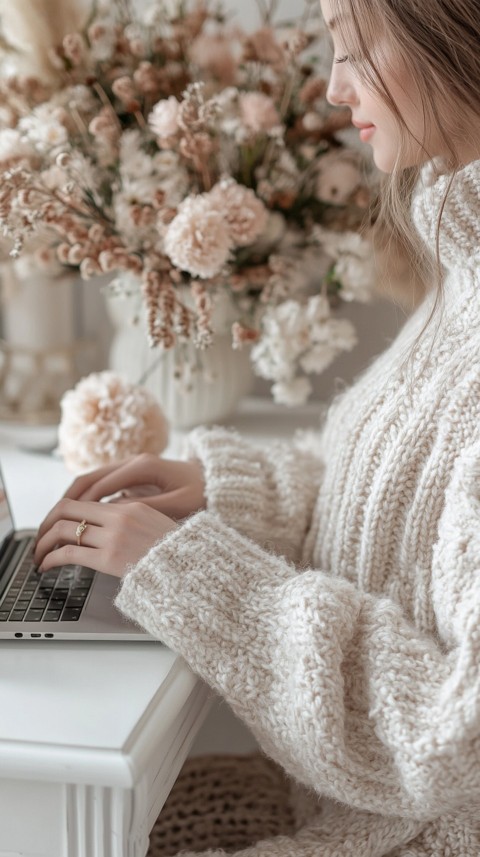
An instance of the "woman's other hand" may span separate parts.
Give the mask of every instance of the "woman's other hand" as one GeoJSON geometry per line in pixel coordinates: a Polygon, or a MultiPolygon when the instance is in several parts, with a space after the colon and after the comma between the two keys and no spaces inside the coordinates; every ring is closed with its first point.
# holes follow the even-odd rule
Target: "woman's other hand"
{"type": "Polygon", "coordinates": [[[115,502],[122,503],[138,500],[176,520],[180,520],[196,512],[206,508],[205,483],[202,464],[198,460],[182,461],[163,459],[151,454],[140,454],[118,465],[105,466],[77,478],[69,488],[64,496],[69,499],[85,501],[96,501],[116,495],[115,502]]]}
{"type": "Polygon", "coordinates": [[[130,502],[126,504],[111,504],[65,498],[60,500],[47,516],[39,529],[35,551],[35,563],[44,571],[66,564],[76,564],[89,567],[99,572],[121,577],[125,574],[129,566],[136,564],[149,550],[153,545],[178,526],[175,521],[143,502],[130,502]],[[76,533],[80,524],[81,534],[76,533]]]}

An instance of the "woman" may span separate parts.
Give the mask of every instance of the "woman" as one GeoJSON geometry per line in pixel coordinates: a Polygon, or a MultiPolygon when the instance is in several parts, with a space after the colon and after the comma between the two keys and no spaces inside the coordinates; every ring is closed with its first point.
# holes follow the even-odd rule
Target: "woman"
{"type": "Polygon", "coordinates": [[[182,655],[252,729],[262,748],[314,797],[311,812],[295,835],[253,845],[244,855],[354,855],[479,857],[480,851],[480,160],[479,5],[467,0],[322,0],[322,11],[333,38],[335,54],[328,94],[331,103],[349,106],[362,139],[371,145],[376,165],[390,176],[387,214],[430,267],[431,289],[392,345],[351,388],[333,402],[315,454],[297,449],[293,443],[260,453],[226,429],[198,430],[190,435],[189,462],[169,462],[143,458],[79,478],[42,525],[36,556],[43,569],[73,561],[124,577],[117,606],[182,655]],[[159,488],[158,496],[118,506],[97,503],[101,497],[154,480],[159,488]],[[89,521],[80,548],[75,545],[75,528],[82,519],[89,521]],[[411,200],[413,228],[409,228],[404,206],[411,200]]]}

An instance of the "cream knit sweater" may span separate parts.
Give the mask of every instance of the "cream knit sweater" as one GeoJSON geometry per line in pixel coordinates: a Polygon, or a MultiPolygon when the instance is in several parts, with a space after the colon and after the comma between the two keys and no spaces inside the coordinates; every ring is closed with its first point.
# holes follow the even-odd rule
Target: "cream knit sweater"
{"type": "MultiPolygon", "coordinates": [[[[444,315],[422,334],[415,361],[423,373],[412,380],[403,361],[429,316],[435,295],[430,293],[391,346],[349,390],[333,401],[315,455],[280,442],[264,453],[253,448],[234,433],[221,428],[196,430],[190,437],[189,452],[202,460],[206,472],[208,508],[166,536],[126,576],[116,603],[121,610],[185,657],[191,667],[225,698],[252,730],[263,749],[312,795],[318,796],[295,837],[261,842],[241,853],[247,857],[381,857],[480,857],[480,163],[466,166],[454,181],[442,220],[441,255],[446,271],[444,315]]],[[[436,218],[448,178],[427,167],[413,204],[415,223],[427,243],[434,247],[436,218]]]]}

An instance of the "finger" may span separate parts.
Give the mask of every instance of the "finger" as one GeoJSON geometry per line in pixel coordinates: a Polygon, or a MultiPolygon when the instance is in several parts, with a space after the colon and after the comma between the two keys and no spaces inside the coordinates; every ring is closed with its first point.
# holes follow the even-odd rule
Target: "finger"
{"type": "MultiPolygon", "coordinates": [[[[135,499],[138,503],[139,498],[142,504],[162,513],[167,516],[177,520],[181,519],[192,512],[191,505],[187,503],[188,491],[183,487],[162,494],[152,495],[141,497],[130,498],[130,502],[135,499]]],[[[129,498],[124,496],[119,502],[122,503],[129,503],[129,498]]]]}
{"type": "Polygon", "coordinates": [[[77,524],[84,519],[89,523],[101,526],[108,520],[108,504],[72,500],[67,498],[62,498],[53,508],[49,513],[40,526],[37,535],[37,543],[42,536],[59,520],[67,520],[76,522],[77,524]]]}
{"type": "Polygon", "coordinates": [[[74,545],[69,544],[53,550],[44,557],[41,568],[42,573],[46,572],[52,569],[60,566],[73,564],[87,567],[99,572],[109,574],[115,576],[121,576],[121,569],[114,567],[107,562],[105,552],[98,549],[74,545]]]}
{"type": "Polygon", "coordinates": [[[167,465],[156,456],[150,455],[141,455],[133,458],[121,465],[102,473],[98,473],[97,479],[86,481],[82,492],[77,494],[76,499],[88,501],[97,501],[104,497],[112,496],[123,490],[146,485],[155,485],[156,489],[162,489],[166,479],[167,465]]]}
{"type": "Polygon", "coordinates": [[[119,468],[119,464],[114,464],[95,469],[76,478],[64,494],[63,497],[71,499],[80,499],[86,491],[100,479],[119,468]]]}
{"type": "Polygon", "coordinates": [[[102,528],[87,523],[82,533],[77,537],[77,531],[78,523],[70,520],[59,520],[48,530],[44,534],[37,543],[35,548],[34,559],[37,566],[41,565],[43,560],[46,555],[58,547],[69,545],[75,545],[85,547],[99,548],[102,544],[102,528]]]}

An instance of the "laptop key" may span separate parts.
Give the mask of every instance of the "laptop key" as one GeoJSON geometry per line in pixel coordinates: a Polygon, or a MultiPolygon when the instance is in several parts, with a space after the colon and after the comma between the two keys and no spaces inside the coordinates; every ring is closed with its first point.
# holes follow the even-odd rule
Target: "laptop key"
{"type": "Polygon", "coordinates": [[[10,613],[9,621],[22,621],[25,615],[26,610],[13,610],[11,614],[10,613]]]}
{"type": "Polygon", "coordinates": [[[0,611],[0,622],[7,621],[9,616],[9,611],[7,610],[5,611],[0,611]]]}
{"type": "Polygon", "coordinates": [[[71,588],[70,594],[71,596],[82,597],[86,598],[90,590],[91,586],[85,587],[87,586],[75,586],[71,588]]]}
{"type": "Polygon", "coordinates": [[[61,610],[47,610],[44,615],[43,617],[44,621],[59,621],[60,619],[61,614],[61,610]]]}
{"type": "Polygon", "coordinates": [[[77,621],[80,617],[82,612],[81,608],[65,608],[61,617],[61,621],[77,621]]]}
{"type": "Polygon", "coordinates": [[[53,595],[53,597],[65,600],[69,593],[69,589],[61,587],[61,588],[57,586],[54,590],[53,595]]]}
{"type": "Polygon", "coordinates": [[[39,595],[49,597],[53,591],[53,586],[45,584],[43,586],[41,582],[37,591],[39,595]]]}
{"type": "Polygon", "coordinates": [[[32,609],[27,612],[25,617],[25,621],[33,621],[31,622],[41,621],[43,614],[43,609],[37,610],[32,609]]]}
{"type": "Polygon", "coordinates": [[[85,603],[85,599],[83,598],[67,598],[67,600],[65,604],[65,610],[67,610],[71,607],[82,608],[85,603]]]}
{"type": "Polygon", "coordinates": [[[31,605],[32,609],[43,609],[47,606],[48,602],[48,598],[43,598],[37,597],[32,601],[31,605]]]}

